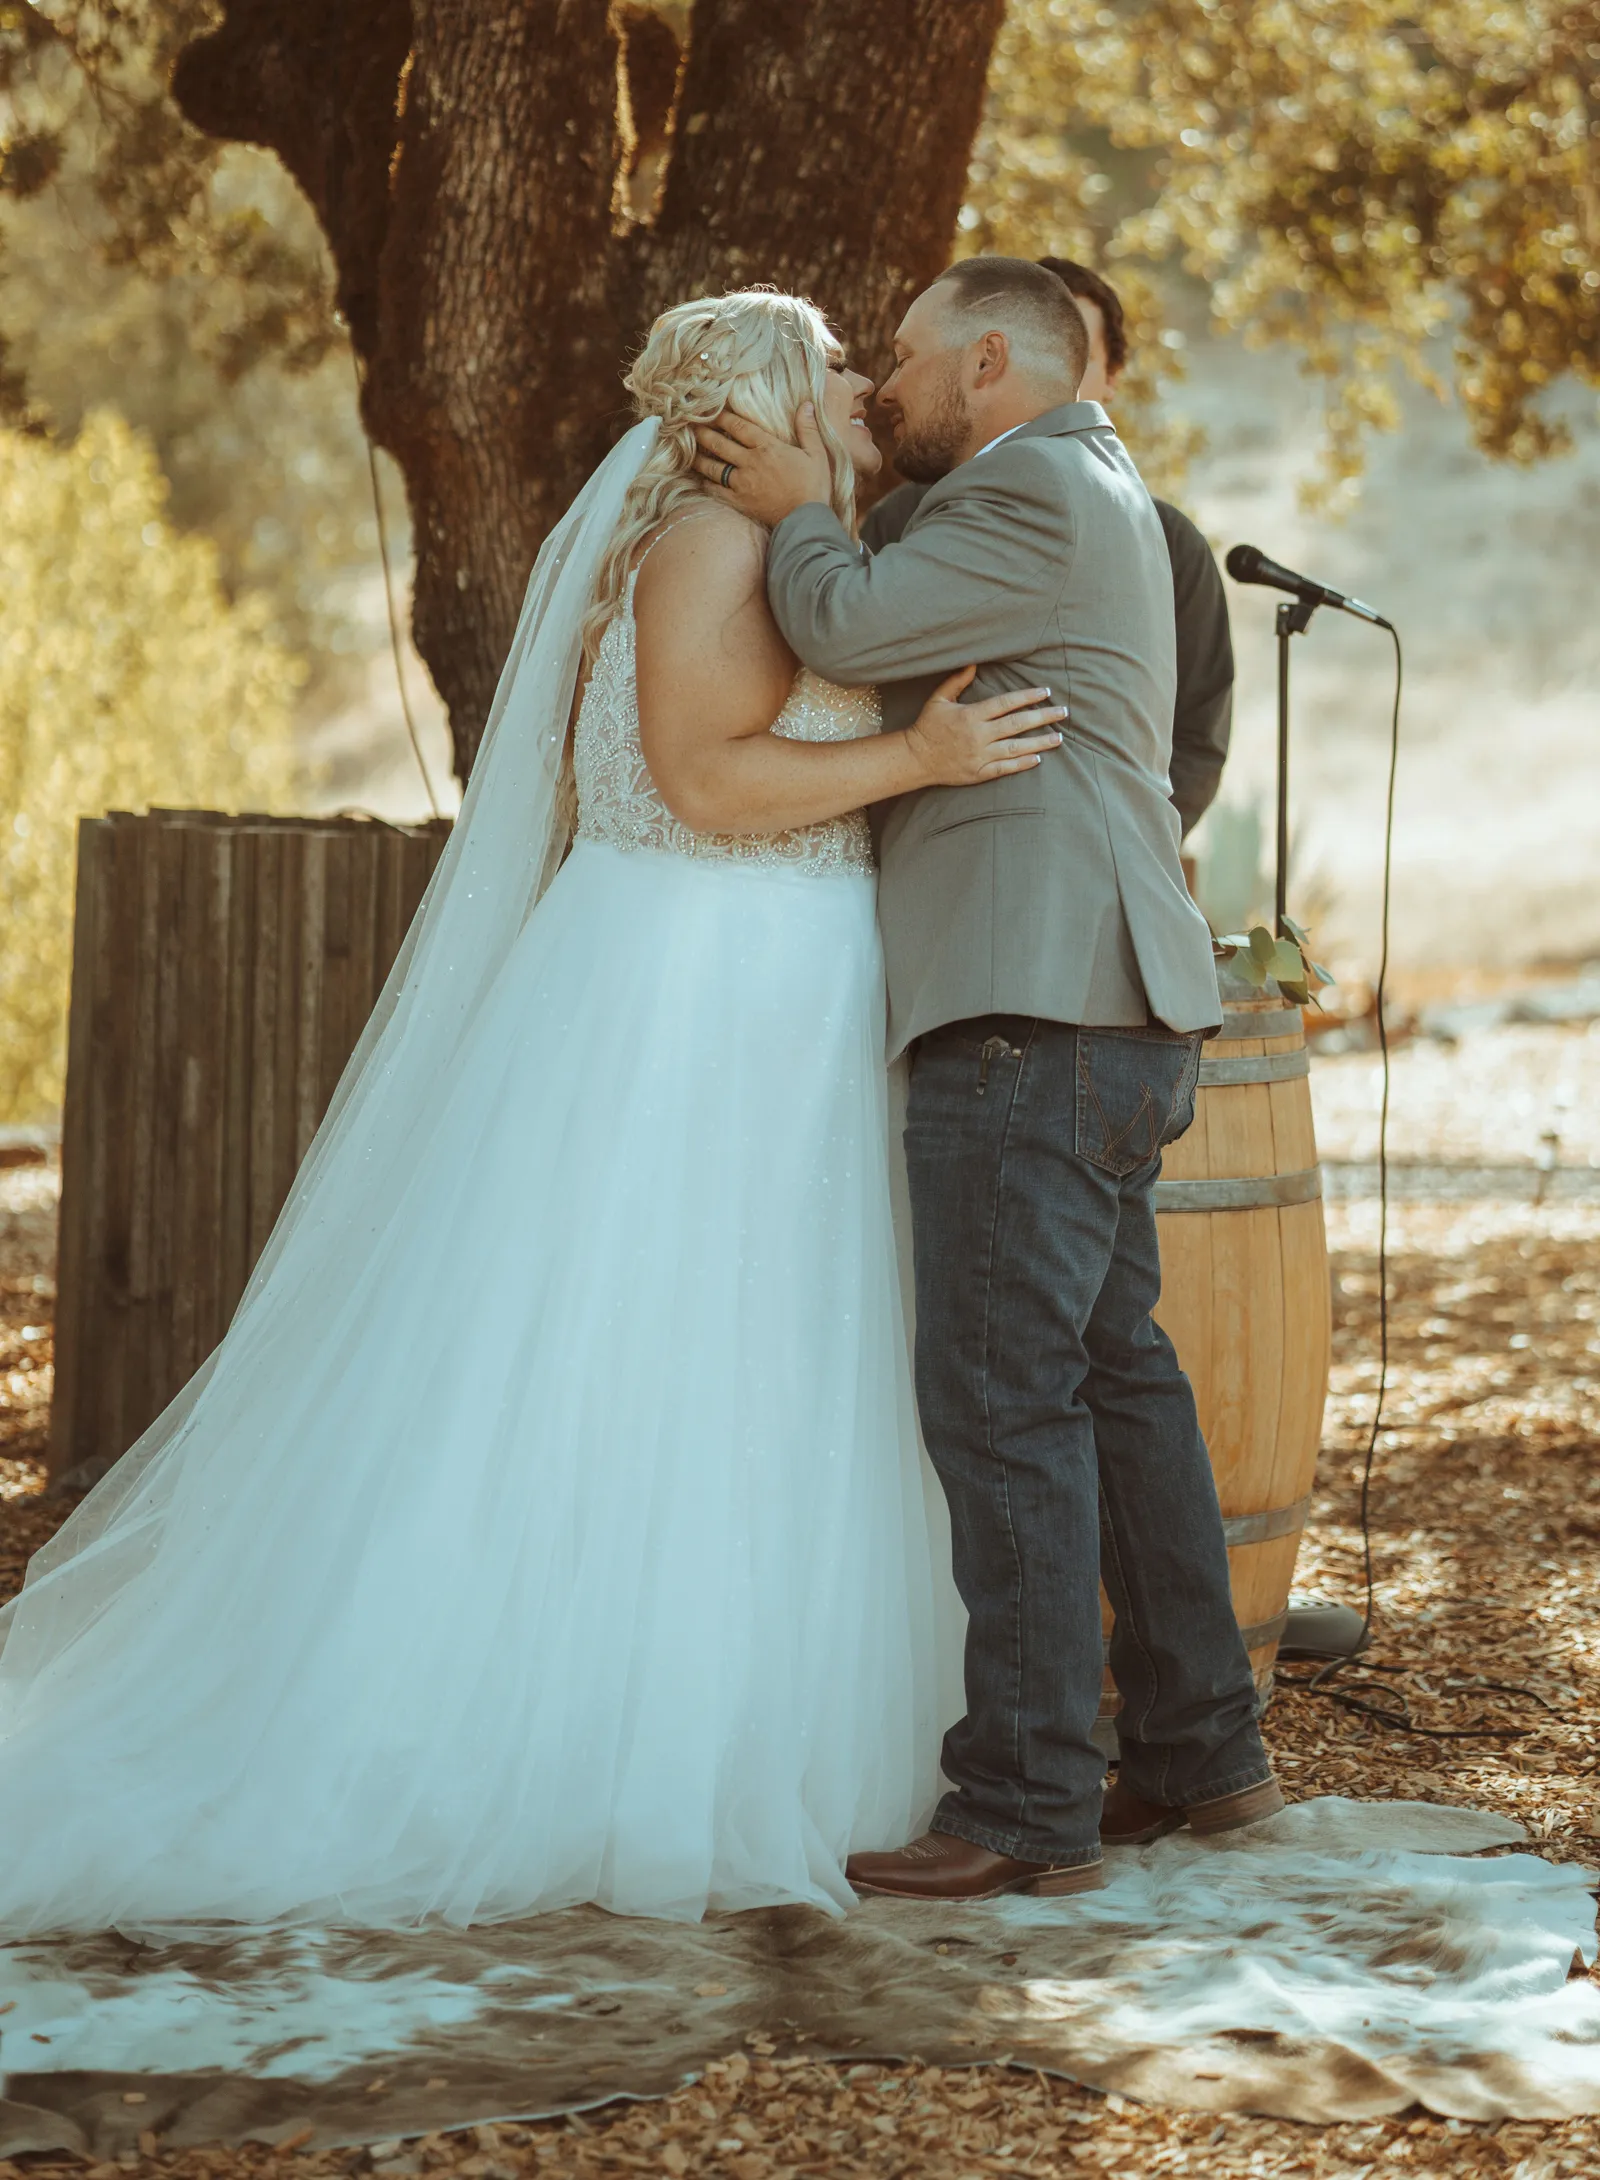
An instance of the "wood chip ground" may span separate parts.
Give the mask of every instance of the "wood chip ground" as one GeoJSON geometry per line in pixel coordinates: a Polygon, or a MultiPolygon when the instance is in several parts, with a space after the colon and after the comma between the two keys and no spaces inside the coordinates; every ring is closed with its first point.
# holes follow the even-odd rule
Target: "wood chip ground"
{"type": "MultiPolygon", "coordinates": [[[[1267,1719],[1271,1747],[1290,1793],[1438,1799],[1500,1810],[1521,1819],[1548,1856],[1600,1860],[1600,1170],[1593,1190],[1546,1203],[1495,1201],[1397,1206],[1391,1232],[1391,1392],[1374,1475],[1372,1531],[1378,1606],[1370,1673],[1349,1676],[1349,1690],[1435,1729],[1497,1729],[1465,1740],[1433,1740],[1390,1727],[1295,1688],[1281,1687],[1267,1719]]],[[[183,2180],[444,2171],[491,2180],[532,2173],[577,2180],[636,2174],[728,2180],[970,2180],[1004,2174],[1275,2176],[1497,2175],[1519,2180],[1600,2175],[1600,2122],[1466,2124],[1420,2115],[1332,2128],[1151,2110],[1018,2071],[823,2065],[751,2049],[675,2097],[533,2126],[485,2126],[419,2141],[308,2155],[291,2148],[166,2152],[152,2135],[139,2157],[97,2167],[57,2157],[27,2157],[0,2173],[109,2180],[161,2173],[183,2180]]],[[[1555,1131],[1562,1165],[1600,1169],[1600,1037],[1590,1030],[1488,1031],[1451,1054],[1419,1044],[1396,1059],[1396,1135],[1411,1156],[1528,1163],[1555,1131]]],[[[1335,1273],[1336,1367],[1321,1479],[1298,1585],[1359,1603],[1363,1578],[1358,1515],[1360,1461],[1376,1385],[1376,1205],[1359,1201],[1329,1206],[1335,1273]]],[[[49,1279],[24,1270],[0,1280],[0,1589],[6,1595],[65,1509],[42,1495],[49,1383],[49,1279]]],[[[1324,1147],[1331,1156],[1370,1157],[1377,1084],[1371,1059],[1320,1061],[1314,1078],[1324,1147]]]]}

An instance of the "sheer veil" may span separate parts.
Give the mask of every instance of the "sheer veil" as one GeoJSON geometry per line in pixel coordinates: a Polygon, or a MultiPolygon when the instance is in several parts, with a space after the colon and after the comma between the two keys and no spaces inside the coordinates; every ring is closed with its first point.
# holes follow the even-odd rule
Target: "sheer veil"
{"type": "Polygon", "coordinates": [[[33,1560],[23,1592],[0,1613],[0,1724],[21,1699],[31,1670],[72,1641],[155,1553],[164,1507],[187,1460],[205,1463],[222,1436],[264,1445],[270,1426],[261,1388],[273,1371],[294,1372],[296,1339],[336,1315],[338,1301],[382,1234],[385,1210],[402,1194],[414,1150],[448,1092],[455,1057],[515,941],[562,858],[567,834],[558,791],[586,609],[629,487],[654,446],[659,426],[653,417],[632,428],[595,471],[538,555],[459,818],[404,943],[220,1347],[33,1560]]]}

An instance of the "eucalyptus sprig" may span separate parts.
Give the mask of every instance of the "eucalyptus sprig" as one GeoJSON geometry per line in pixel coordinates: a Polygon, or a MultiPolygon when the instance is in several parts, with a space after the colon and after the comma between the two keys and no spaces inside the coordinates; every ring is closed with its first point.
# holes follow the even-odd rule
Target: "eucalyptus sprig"
{"type": "Polygon", "coordinates": [[[1283,919],[1289,937],[1278,938],[1264,925],[1256,925],[1246,934],[1223,935],[1215,943],[1218,951],[1228,956],[1248,982],[1262,990],[1272,978],[1284,995],[1299,1006],[1321,1005],[1312,988],[1330,985],[1334,980],[1330,972],[1312,958],[1308,933],[1286,915],[1283,919]]]}

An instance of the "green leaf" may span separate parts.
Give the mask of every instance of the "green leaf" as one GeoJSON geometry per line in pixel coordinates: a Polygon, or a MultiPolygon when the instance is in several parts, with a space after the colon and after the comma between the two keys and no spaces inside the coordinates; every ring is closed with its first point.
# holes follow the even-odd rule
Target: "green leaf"
{"type": "Polygon", "coordinates": [[[1285,939],[1274,942],[1268,967],[1269,971],[1280,983],[1303,983],[1306,976],[1306,965],[1299,948],[1292,940],[1285,939]]]}
{"type": "Polygon", "coordinates": [[[1304,951],[1309,945],[1309,938],[1305,929],[1285,913],[1282,919],[1285,929],[1304,951]]]}
{"type": "Polygon", "coordinates": [[[1272,960],[1277,943],[1272,934],[1265,926],[1258,925],[1252,929],[1249,935],[1249,945],[1251,953],[1266,973],[1270,973],[1272,960]]]}
{"type": "Polygon", "coordinates": [[[1335,981],[1332,972],[1318,962],[1310,961],[1310,968],[1322,985],[1332,985],[1335,981]]]}
{"type": "Polygon", "coordinates": [[[1244,952],[1239,956],[1236,966],[1248,982],[1258,988],[1265,988],[1268,972],[1253,952],[1244,952]]]}

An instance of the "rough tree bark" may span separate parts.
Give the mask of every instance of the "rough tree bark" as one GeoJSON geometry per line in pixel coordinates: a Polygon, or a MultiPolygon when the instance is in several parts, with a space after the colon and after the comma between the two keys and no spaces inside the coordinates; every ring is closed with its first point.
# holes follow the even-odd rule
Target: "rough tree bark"
{"type": "Polygon", "coordinates": [[[363,370],[365,421],[405,475],[417,540],[416,639],[450,711],[458,772],[466,777],[532,558],[542,537],[627,417],[619,373],[655,313],[680,298],[763,279],[813,295],[826,308],[866,370],[879,370],[899,311],[947,259],[1003,0],[695,0],[681,56],[662,18],[638,0],[375,0],[355,9],[317,0],[224,0],[221,25],[181,56],[173,89],[187,116],[210,134],[273,148],[309,195],[332,245],[341,302],[363,370]]]}

